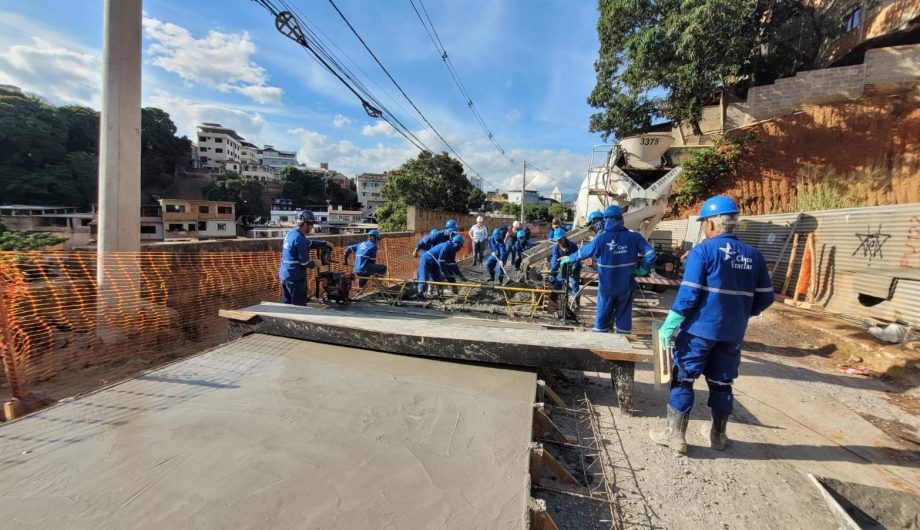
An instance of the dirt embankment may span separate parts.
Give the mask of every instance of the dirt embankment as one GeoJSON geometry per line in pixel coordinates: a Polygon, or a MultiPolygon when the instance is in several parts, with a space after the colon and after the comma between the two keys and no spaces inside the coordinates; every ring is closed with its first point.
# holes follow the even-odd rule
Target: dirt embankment
{"type": "MultiPolygon", "coordinates": [[[[915,87],[897,94],[872,96],[844,102],[808,106],[797,112],[738,130],[731,134],[755,133],[757,139],[739,169],[740,178],[719,182],[712,192],[727,194],[737,199],[745,214],[763,214],[789,211],[789,204],[800,188],[824,181],[853,196],[858,205],[868,206],[920,202],[920,87],[915,87]]],[[[674,214],[678,219],[698,212],[699,204],[693,204],[674,214]]]]}

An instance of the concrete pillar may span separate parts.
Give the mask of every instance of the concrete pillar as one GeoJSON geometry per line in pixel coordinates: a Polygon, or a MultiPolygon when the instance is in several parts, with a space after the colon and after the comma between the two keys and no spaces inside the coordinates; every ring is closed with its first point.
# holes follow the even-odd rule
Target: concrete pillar
{"type": "Polygon", "coordinates": [[[105,0],[103,58],[104,62],[99,165],[99,201],[98,254],[115,251],[134,252],[140,251],[140,172],[141,134],[141,44],[142,0],[105,0]]]}
{"type": "Polygon", "coordinates": [[[137,254],[140,250],[141,63],[142,33],[142,0],[105,0],[104,11],[102,106],[100,129],[98,237],[97,242],[97,336],[107,343],[124,337],[125,315],[135,311],[140,300],[140,280],[137,254]]]}

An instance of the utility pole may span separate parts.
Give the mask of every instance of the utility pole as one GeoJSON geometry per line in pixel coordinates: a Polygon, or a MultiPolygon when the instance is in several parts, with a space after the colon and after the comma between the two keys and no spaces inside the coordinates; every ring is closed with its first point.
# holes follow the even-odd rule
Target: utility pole
{"type": "Polygon", "coordinates": [[[523,226],[525,219],[524,208],[525,204],[526,184],[526,170],[527,164],[526,159],[523,163],[523,169],[521,194],[520,215],[520,221],[523,226]]]}

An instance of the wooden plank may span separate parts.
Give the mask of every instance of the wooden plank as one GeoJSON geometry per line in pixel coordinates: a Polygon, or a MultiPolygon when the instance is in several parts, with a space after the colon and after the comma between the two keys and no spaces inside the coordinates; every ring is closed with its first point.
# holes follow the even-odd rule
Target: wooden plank
{"type": "Polygon", "coordinates": [[[783,285],[780,294],[785,297],[789,286],[792,272],[797,253],[797,248],[799,237],[799,233],[794,233],[792,246],[783,285]]]}
{"type": "Polygon", "coordinates": [[[256,317],[257,315],[253,313],[243,310],[220,309],[218,314],[221,317],[236,321],[247,322],[256,317]]]}
{"type": "Polygon", "coordinates": [[[664,322],[660,321],[653,321],[651,325],[652,331],[652,340],[654,353],[653,357],[654,371],[654,388],[659,389],[671,382],[673,360],[671,347],[663,348],[659,331],[664,322]]]}
{"type": "Polygon", "coordinates": [[[547,385],[544,385],[544,392],[545,396],[549,398],[556,406],[563,407],[569,407],[553,389],[547,385]]]}
{"type": "Polygon", "coordinates": [[[577,438],[573,436],[568,436],[561,432],[559,428],[545,412],[543,404],[537,403],[534,409],[534,431],[538,433],[543,437],[557,442],[573,444],[577,443],[577,438]]]}
{"type": "Polygon", "coordinates": [[[529,511],[530,518],[529,523],[529,530],[559,530],[559,528],[547,511],[545,501],[541,499],[534,499],[532,498],[530,502],[529,511]]]}

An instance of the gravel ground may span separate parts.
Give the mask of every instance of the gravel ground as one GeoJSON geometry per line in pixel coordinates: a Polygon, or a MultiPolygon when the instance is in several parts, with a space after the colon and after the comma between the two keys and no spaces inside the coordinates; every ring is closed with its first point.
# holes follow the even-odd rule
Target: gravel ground
{"type": "MultiPolygon", "coordinates": [[[[840,334],[854,332],[836,320],[830,330],[802,311],[777,308],[750,322],[740,375],[735,385],[735,412],[729,427],[730,446],[722,453],[706,448],[699,428],[708,418],[706,383],[698,381],[696,401],[688,430],[689,455],[681,458],[649,441],[649,429],[663,429],[667,390],[654,388],[650,365],[636,367],[636,414],[628,417],[618,411],[608,374],[569,372],[570,387],[560,390],[568,400],[586,392],[595,405],[608,454],[615,465],[616,487],[625,528],[837,528],[825,502],[807,477],[807,473],[920,494],[920,422],[917,397],[919,378],[910,362],[897,378],[851,376],[838,371],[841,364],[853,365],[861,355],[867,357],[862,365],[871,365],[875,345],[840,339],[840,334]]],[[[584,518],[585,502],[544,496],[560,528],[603,528],[598,519],[584,518]]],[[[674,293],[666,293],[652,311],[637,309],[636,327],[637,341],[645,340],[650,319],[663,317],[674,293]]]]}

